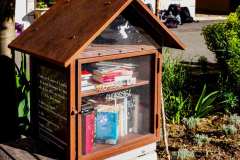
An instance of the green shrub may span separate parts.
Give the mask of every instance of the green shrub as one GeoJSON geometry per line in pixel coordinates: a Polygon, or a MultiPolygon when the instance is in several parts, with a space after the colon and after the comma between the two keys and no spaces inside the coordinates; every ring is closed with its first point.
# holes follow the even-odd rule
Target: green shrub
{"type": "Polygon", "coordinates": [[[226,72],[229,72],[234,89],[236,86],[234,85],[240,86],[240,33],[240,6],[239,6],[236,11],[235,13],[231,13],[225,21],[220,23],[209,25],[203,28],[202,33],[205,39],[207,45],[210,50],[215,52],[216,56],[219,61],[224,63],[227,67],[224,66],[226,72]]]}
{"type": "Polygon", "coordinates": [[[194,152],[192,151],[187,150],[189,149],[179,149],[177,155],[177,159],[180,160],[185,160],[194,159],[195,157],[194,152]]]}
{"type": "Polygon", "coordinates": [[[226,135],[233,135],[237,133],[237,128],[233,125],[223,125],[223,130],[226,135]]]}
{"type": "Polygon", "coordinates": [[[167,52],[165,55],[164,53],[163,71],[163,78],[162,76],[163,82],[163,86],[164,92],[169,94],[170,95],[176,95],[178,94],[180,90],[184,89],[185,82],[187,77],[186,76],[186,70],[182,64],[181,64],[179,59],[175,59],[171,58],[169,54],[167,52]]]}
{"type": "Polygon", "coordinates": [[[208,47],[211,51],[221,50],[225,51],[226,50],[228,45],[227,42],[227,38],[225,33],[226,29],[226,23],[215,23],[217,24],[213,24],[205,26],[202,30],[202,33],[205,39],[206,43],[208,47]]]}
{"type": "Polygon", "coordinates": [[[199,118],[191,117],[189,118],[183,118],[183,122],[186,127],[187,128],[191,130],[194,129],[196,129],[198,124],[199,124],[200,119],[199,118]]]}
{"type": "Polygon", "coordinates": [[[231,113],[229,112],[234,111],[235,108],[238,104],[238,100],[236,95],[232,92],[225,91],[224,93],[223,91],[223,102],[221,102],[223,105],[224,109],[226,113],[231,113]]]}
{"type": "Polygon", "coordinates": [[[232,58],[226,63],[228,64],[228,68],[230,71],[230,73],[232,77],[236,84],[237,85],[239,86],[240,82],[240,55],[237,59],[237,56],[236,58],[232,58]]]}
{"type": "Polygon", "coordinates": [[[184,66],[181,64],[179,59],[174,59],[170,57],[168,53],[164,53],[163,72],[163,93],[165,109],[168,121],[172,123],[180,124],[182,118],[188,116],[189,112],[190,113],[189,109],[190,101],[187,94],[185,92],[185,87],[187,76],[186,74],[187,72],[184,66]]]}
{"type": "Polygon", "coordinates": [[[235,111],[235,110],[238,105],[238,98],[235,93],[234,90],[235,85],[233,84],[232,83],[228,75],[222,74],[222,72],[219,76],[218,81],[218,87],[220,91],[220,95],[219,99],[220,103],[223,108],[223,109],[226,113],[230,113],[235,111]]]}
{"type": "Polygon", "coordinates": [[[172,96],[170,97],[170,101],[167,103],[171,106],[168,106],[168,117],[170,121],[174,124],[179,124],[185,113],[184,113],[186,110],[186,104],[188,101],[188,99],[185,99],[183,98],[181,93],[180,92],[178,97],[172,96]]]}
{"type": "Polygon", "coordinates": [[[202,133],[202,135],[198,134],[196,134],[194,138],[195,143],[199,145],[200,146],[204,145],[209,143],[209,139],[207,135],[203,135],[202,133]]]}

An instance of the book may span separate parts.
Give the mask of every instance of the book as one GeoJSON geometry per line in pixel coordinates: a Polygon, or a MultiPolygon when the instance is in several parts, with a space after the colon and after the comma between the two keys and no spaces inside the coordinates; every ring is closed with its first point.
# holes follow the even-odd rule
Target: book
{"type": "Polygon", "coordinates": [[[94,74],[93,79],[93,80],[97,82],[102,83],[114,82],[115,81],[115,77],[103,77],[95,76],[94,74]]]}
{"type": "Polygon", "coordinates": [[[141,123],[141,119],[139,111],[140,113],[140,95],[132,95],[133,111],[133,133],[139,133],[140,129],[139,130],[141,123]]]}
{"type": "Polygon", "coordinates": [[[82,87],[92,85],[94,84],[89,80],[83,80],[81,81],[81,85],[82,87]]]}
{"type": "Polygon", "coordinates": [[[93,71],[93,74],[101,77],[108,76],[108,77],[110,76],[114,77],[124,75],[128,76],[132,76],[134,73],[134,71],[132,70],[130,70],[122,68],[118,68],[114,69],[113,68],[109,69],[107,68],[105,69],[98,69],[93,71]]]}
{"type": "Polygon", "coordinates": [[[135,68],[138,66],[136,64],[130,63],[115,62],[108,62],[104,61],[106,62],[101,62],[94,64],[97,66],[103,66],[114,67],[118,67],[131,68],[135,68]]]}
{"type": "Polygon", "coordinates": [[[91,112],[83,112],[83,121],[82,119],[83,127],[83,154],[87,154],[92,152],[93,150],[94,143],[95,127],[95,115],[93,111],[91,112]]]}
{"type": "Polygon", "coordinates": [[[119,109],[119,123],[118,121],[119,128],[119,136],[122,137],[126,134],[124,134],[124,129],[123,131],[124,127],[123,113],[124,111],[124,102],[121,102],[117,104],[119,109]]]}
{"type": "Polygon", "coordinates": [[[124,136],[128,134],[128,117],[127,113],[128,101],[128,97],[125,97],[124,99],[123,114],[123,130],[124,136]]]}
{"type": "Polygon", "coordinates": [[[97,112],[96,115],[96,128],[95,141],[96,143],[113,144],[117,144],[118,139],[119,135],[118,118],[118,112],[97,112]]]}
{"type": "Polygon", "coordinates": [[[134,121],[134,111],[135,107],[133,103],[133,96],[129,96],[129,98],[127,100],[127,117],[128,125],[127,127],[128,133],[133,133],[134,121]]]}
{"type": "Polygon", "coordinates": [[[90,79],[92,75],[92,73],[88,72],[90,71],[84,70],[81,72],[81,78],[84,79],[90,79]]]}
{"type": "Polygon", "coordinates": [[[81,86],[81,91],[87,91],[96,89],[96,86],[94,84],[90,83],[89,84],[85,86],[81,86]]]}

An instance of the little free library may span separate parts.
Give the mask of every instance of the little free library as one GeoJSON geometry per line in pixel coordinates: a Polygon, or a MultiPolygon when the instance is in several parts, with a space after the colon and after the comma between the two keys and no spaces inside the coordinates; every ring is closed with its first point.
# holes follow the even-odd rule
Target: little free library
{"type": "Polygon", "coordinates": [[[186,48],[175,35],[165,27],[163,23],[139,0],[62,0],[57,3],[35,22],[9,45],[14,56],[16,51],[30,55],[31,97],[31,125],[33,129],[33,136],[44,141],[58,149],[64,155],[63,159],[74,160],[101,160],[156,142],[160,140],[161,99],[161,79],[162,59],[161,52],[163,46],[181,49],[186,48]]]}

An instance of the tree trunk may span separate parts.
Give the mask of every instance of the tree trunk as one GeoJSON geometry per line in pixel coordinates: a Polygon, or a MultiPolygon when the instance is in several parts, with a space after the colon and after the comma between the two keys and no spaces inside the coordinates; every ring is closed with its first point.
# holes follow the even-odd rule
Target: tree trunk
{"type": "Polygon", "coordinates": [[[16,90],[15,71],[15,67],[14,62],[11,58],[11,52],[8,48],[8,44],[15,38],[15,25],[14,20],[15,4],[15,0],[0,0],[0,78],[0,131],[0,142],[6,141],[13,140],[17,138],[17,115],[16,96],[16,90]]]}
{"type": "Polygon", "coordinates": [[[0,55],[5,55],[9,57],[11,57],[11,52],[9,48],[8,49],[8,45],[15,37],[15,24],[14,20],[15,6],[15,0],[0,0],[0,55]]]}

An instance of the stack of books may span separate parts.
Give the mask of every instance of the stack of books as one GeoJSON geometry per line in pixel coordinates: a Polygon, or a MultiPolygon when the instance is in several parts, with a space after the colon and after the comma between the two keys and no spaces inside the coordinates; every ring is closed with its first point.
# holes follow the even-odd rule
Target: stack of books
{"type": "Polygon", "coordinates": [[[131,85],[136,83],[136,77],[135,72],[134,72],[137,66],[135,64],[129,63],[110,62],[100,62],[95,64],[94,63],[96,69],[93,72],[93,80],[103,85],[110,86],[114,86],[119,85],[117,86],[131,85]]]}
{"type": "Polygon", "coordinates": [[[140,95],[132,94],[133,95],[121,98],[117,98],[111,101],[105,101],[104,99],[100,100],[93,100],[91,99],[87,101],[95,102],[94,106],[86,103],[82,105],[82,109],[83,141],[83,153],[85,154],[93,152],[94,144],[109,144],[114,145],[118,143],[119,137],[123,137],[129,134],[134,133],[141,134],[142,130],[141,128],[144,128],[144,125],[150,125],[148,124],[144,124],[144,113],[140,113],[144,107],[140,103],[140,95]]]}
{"type": "Polygon", "coordinates": [[[92,75],[93,77],[92,73],[88,72],[87,70],[83,70],[82,72],[81,81],[82,79],[81,84],[81,91],[85,91],[94,90],[95,88],[95,86],[93,82],[92,81],[92,75]]]}

